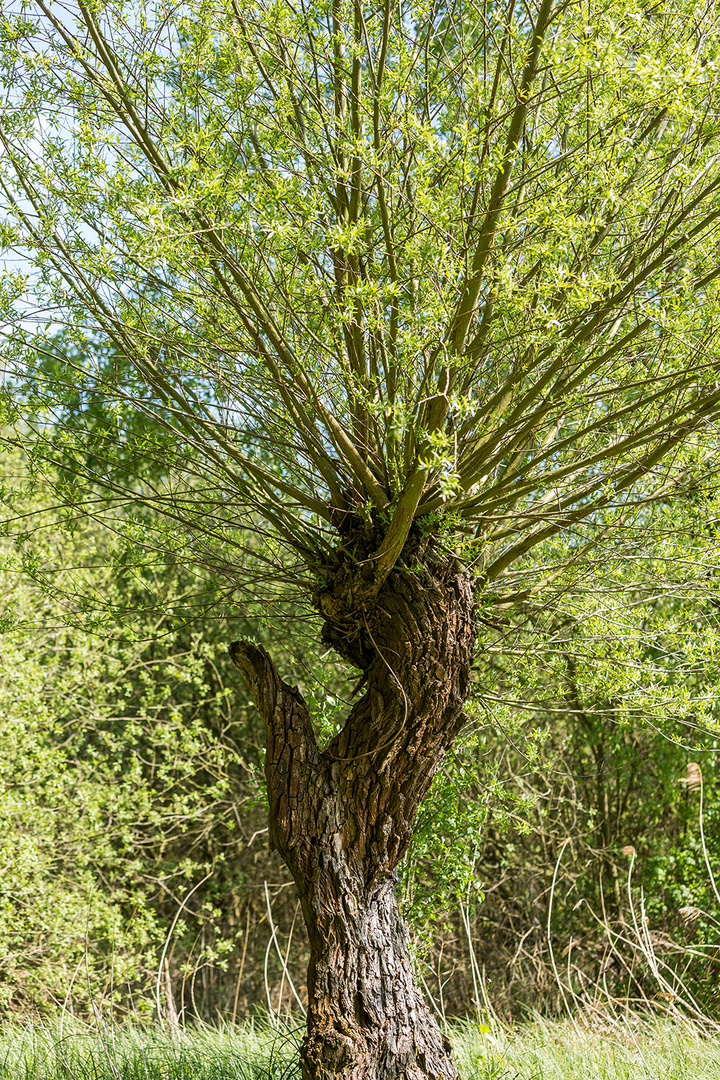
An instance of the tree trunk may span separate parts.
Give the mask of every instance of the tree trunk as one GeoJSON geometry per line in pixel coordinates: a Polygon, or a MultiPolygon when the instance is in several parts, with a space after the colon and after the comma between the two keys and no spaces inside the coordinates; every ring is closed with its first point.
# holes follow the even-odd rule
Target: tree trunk
{"type": "Polygon", "coordinates": [[[472,586],[467,573],[437,566],[416,568],[396,567],[373,603],[357,611],[346,574],[339,573],[317,602],[326,620],[323,638],[364,670],[365,694],[354,706],[341,733],[323,750],[318,746],[302,695],[282,681],[266,651],[247,642],[232,644],[231,655],[247,681],[267,726],[266,775],[270,808],[270,841],[287,863],[297,884],[310,943],[308,1030],[301,1055],[304,1078],[317,1080],[340,1077],[355,1080],[456,1077],[448,1043],[414,982],[404,927],[395,895],[396,868],[408,846],[418,805],[463,723],[474,637],[472,586]]]}

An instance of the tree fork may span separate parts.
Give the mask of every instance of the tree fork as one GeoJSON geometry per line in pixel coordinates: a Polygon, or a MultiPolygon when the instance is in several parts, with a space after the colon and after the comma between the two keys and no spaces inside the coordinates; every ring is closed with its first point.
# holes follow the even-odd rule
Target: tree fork
{"type": "Polygon", "coordinates": [[[324,633],[345,657],[364,656],[366,691],[350,712],[343,729],[322,751],[318,746],[300,691],[283,682],[265,650],[247,642],[235,642],[230,649],[265,721],[267,740],[265,767],[270,808],[269,837],[291,871],[297,885],[310,944],[308,1029],[301,1053],[303,1075],[309,1080],[343,1077],[347,1080],[453,1080],[456,1074],[448,1043],[415,983],[404,926],[396,898],[397,864],[407,851],[418,806],[464,721],[463,705],[468,692],[475,633],[471,576],[448,563],[427,563],[419,567],[395,566],[371,607],[355,612],[344,603],[348,589],[332,599],[333,620],[324,633]]]}

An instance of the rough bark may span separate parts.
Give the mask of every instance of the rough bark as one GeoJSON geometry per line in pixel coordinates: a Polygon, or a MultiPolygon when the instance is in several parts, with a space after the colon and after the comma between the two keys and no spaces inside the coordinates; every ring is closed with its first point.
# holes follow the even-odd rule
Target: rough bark
{"type": "Polygon", "coordinates": [[[456,1075],[448,1044],[414,982],[405,931],[395,895],[396,867],[407,849],[418,805],[463,723],[474,637],[472,584],[467,574],[448,565],[396,567],[370,607],[359,606],[345,574],[337,573],[317,602],[325,618],[324,639],[364,669],[365,693],[352,709],[341,733],[324,750],[318,746],[301,693],[283,682],[265,650],[247,642],[233,643],[230,654],[246,680],[267,726],[266,775],[270,808],[270,842],[285,860],[297,884],[310,943],[308,1030],[301,1054],[304,1077],[316,1080],[341,1077],[351,1080],[453,1079],[456,1075]]]}

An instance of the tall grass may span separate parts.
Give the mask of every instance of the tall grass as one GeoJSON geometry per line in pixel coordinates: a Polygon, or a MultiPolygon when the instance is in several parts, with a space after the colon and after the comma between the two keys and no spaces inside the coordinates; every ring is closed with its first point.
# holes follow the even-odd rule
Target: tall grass
{"type": "Polygon", "coordinates": [[[55,1026],[33,1026],[10,1028],[0,1031],[0,1078],[10,1080],[298,1080],[300,1073],[298,1062],[300,1032],[290,1029],[280,1032],[264,1025],[248,1024],[233,1031],[205,1029],[170,1037],[158,1029],[139,1028],[61,1031],[55,1026]]]}
{"type": "Polygon", "coordinates": [[[615,1021],[604,1028],[580,1029],[567,1022],[534,1022],[506,1032],[479,1034],[476,1026],[469,1025],[454,1029],[453,1039],[460,1075],[468,1080],[585,1080],[703,1080],[720,1079],[720,1041],[716,1036],[708,1037],[697,1027],[664,1021],[631,1021],[615,1021]]]}
{"type": "MultiPolygon", "coordinates": [[[[170,1036],[160,1031],[136,1028],[62,1031],[56,1026],[9,1026],[0,1031],[0,1078],[10,1080],[299,1080],[298,1052],[301,1030],[287,1027],[280,1030],[259,1023],[232,1030],[203,1030],[170,1036]]],[[[687,1080],[716,1080],[720,1075],[720,1039],[705,1037],[698,1028],[662,1022],[618,1021],[606,1028],[579,1032],[567,1023],[534,1022],[508,1032],[480,1030],[477,1025],[465,1024],[450,1030],[463,1080],[687,1080]]]]}

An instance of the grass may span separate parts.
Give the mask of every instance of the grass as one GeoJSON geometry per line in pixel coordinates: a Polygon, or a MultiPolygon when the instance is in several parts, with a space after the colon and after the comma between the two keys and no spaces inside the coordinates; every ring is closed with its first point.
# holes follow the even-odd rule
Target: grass
{"type": "Polygon", "coordinates": [[[233,1032],[208,1029],[185,1034],[174,1039],[157,1029],[105,1029],[60,1035],[56,1027],[7,1028],[0,1032],[0,1079],[5,1080],[299,1080],[297,1057],[300,1034],[291,1030],[279,1032],[266,1026],[248,1025],[233,1032]]]}
{"type": "Polygon", "coordinates": [[[476,1028],[456,1029],[454,1043],[460,1075],[471,1080],[588,1080],[712,1080],[720,1079],[720,1037],[704,1036],[696,1029],[666,1022],[617,1022],[603,1029],[576,1031],[568,1022],[547,1022],[537,1021],[506,1033],[479,1037],[476,1028]]]}
{"type": "MultiPolygon", "coordinates": [[[[128,1029],[60,1032],[57,1027],[9,1026],[0,1031],[0,1080],[300,1080],[297,1059],[300,1032],[289,1028],[281,1031],[252,1023],[234,1031],[210,1029],[184,1034],[174,1040],[158,1030],[128,1029]]],[[[720,1076],[720,1037],[705,1037],[692,1028],[666,1023],[618,1022],[604,1029],[577,1033],[568,1023],[535,1022],[506,1033],[485,1032],[470,1024],[455,1027],[452,1033],[460,1074],[466,1080],[691,1080],[717,1080],[720,1076]]]]}

